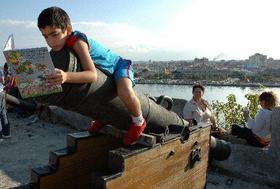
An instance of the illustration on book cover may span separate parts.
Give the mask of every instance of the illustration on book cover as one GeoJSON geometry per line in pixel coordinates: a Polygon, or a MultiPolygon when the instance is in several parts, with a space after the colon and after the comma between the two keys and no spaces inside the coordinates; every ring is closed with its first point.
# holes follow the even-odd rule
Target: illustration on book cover
{"type": "Polygon", "coordinates": [[[54,67],[49,53],[47,47],[42,47],[40,48],[36,48],[20,49],[10,50],[4,51],[4,54],[12,73],[16,80],[20,93],[23,98],[34,97],[60,92],[62,91],[61,85],[51,85],[46,82],[46,76],[54,72],[54,67]]]}

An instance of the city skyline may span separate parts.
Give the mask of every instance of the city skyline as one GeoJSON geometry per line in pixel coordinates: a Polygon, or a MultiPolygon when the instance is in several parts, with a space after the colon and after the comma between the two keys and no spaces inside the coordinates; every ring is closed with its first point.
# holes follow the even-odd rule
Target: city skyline
{"type": "MultiPolygon", "coordinates": [[[[277,8],[280,4],[277,0],[230,0],[226,1],[220,0],[178,0],[174,1],[168,0],[155,0],[153,1],[145,0],[134,2],[127,0],[116,1],[110,0],[99,1],[81,0],[77,2],[73,0],[48,0],[39,2],[34,0],[19,1],[13,0],[2,2],[0,9],[0,45],[3,47],[9,35],[13,32],[15,39],[16,48],[29,48],[34,47],[47,46],[36,25],[37,17],[41,10],[50,6],[58,6],[66,10],[70,16],[74,29],[82,31],[95,38],[97,41],[123,56],[137,61],[148,60],[190,60],[205,57],[210,60],[217,59],[235,59],[239,60],[246,59],[250,56],[256,53],[264,54],[275,59],[280,59],[280,55],[278,49],[280,28],[277,23],[280,14],[277,8]]],[[[1,52],[0,61],[1,65],[5,60],[1,52]]]]}

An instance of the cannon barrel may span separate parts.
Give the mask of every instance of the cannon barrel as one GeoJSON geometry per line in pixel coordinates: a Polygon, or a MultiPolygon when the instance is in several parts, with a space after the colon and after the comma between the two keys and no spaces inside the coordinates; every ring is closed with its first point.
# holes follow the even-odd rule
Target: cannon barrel
{"type": "MultiPolygon", "coordinates": [[[[93,83],[79,84],[72,84],[66,83],[62,85],[63,89],[63,92],[40,97],[35,100],[59,106],[67,110],[73,111],[89,117],[94,120],[99,119],[103,120],[107,123],[115,126],[121,129],[125,129],[127,130],[130,124],[130,115],[123,103],[116,94],[116,88],[115,83],[111,78],[97,68],[97,75],[98,73],[97,81],[93,83]]],[[[143,115],[146,119],[148,125],[145,132],[160,133],[166,132],[167,127],[170,125],[176,125],[187,126],[188,122],[181,118],[175,113],[170,111],[159,105],[153,100],[147,96],[142,94],[136,94],[140,100],[143,115]]],[[[82,70],[82,68],[77,57],[66,47],[58,52],[51,51],[50,53],[55,67],[67,71],[77,72],[82,70]]]]}
{"type": "MultiPolygon", "coordinates": [[[[115,126],[121,129],[127,130],[131,121],[130,115],[122,102],[117,95],[115,83],[112,78],[101,71],[97,69],[98,76],[97,81],[93,83],[77,84],[72,84],[66,83],[62,85],[63,89],[63,92],[35,98],[36,100],[50,104],[59,106],[67,110],[73,111],[89,117],[94,120],[99,119],[103,120],[107,123],[115,126]]],[[[180,127],[184,130],[184,126],[188,126],[188,122],[180,117],[174,112],[170,111],[173,102],[169,98],[165,99],[168,104],[169,104],[167,108],[163,108],[164,101],[164,97],[159,98],[158,101],[143,94],[136,94],[140,100],[143,115],[146,120],[148,125],[145,130],[145,133],[164,134],[168,133],[170,127],[176,125],[180,127]]],[[[51,56],[55,67],[67,71],[75,72],[82,71],[82,68],[77,57],[66,47],[58,52],[51,51],[51,56]]],[[[227,159],[230,154],[230,146],[223,141],[211,137],[210,147],[214,158],[220,160],[227,159]]],[[[181,132],[179,128],[179,133],[181,132]]]]}
{"type": "Polygon", "coordinates": [[[216,139],[215,137],[211,136],[210,143],[210,153],[212,157],[216,160],[221,161],[228,159],[231,153],[231,147],[229,143],[225,141],[220,139],[216,139]]]}

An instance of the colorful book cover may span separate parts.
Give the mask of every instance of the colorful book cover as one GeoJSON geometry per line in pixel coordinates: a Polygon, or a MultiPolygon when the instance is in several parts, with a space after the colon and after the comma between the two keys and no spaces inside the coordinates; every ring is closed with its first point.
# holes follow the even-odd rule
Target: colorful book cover
{"type": "Polygon", "coordinates": [[[4,50],[3,52],[12,73],[16,80],[17,86],[19,89],[21,96],[24,98],[40,96],[55,93],[62,92],[62,88],[61,85],[51,85],[46,82],[46,76],[54,72],[54,66],[49,53],[47,47],[42,47],[40,48],[17,49],[11,50],[4,50]]]}

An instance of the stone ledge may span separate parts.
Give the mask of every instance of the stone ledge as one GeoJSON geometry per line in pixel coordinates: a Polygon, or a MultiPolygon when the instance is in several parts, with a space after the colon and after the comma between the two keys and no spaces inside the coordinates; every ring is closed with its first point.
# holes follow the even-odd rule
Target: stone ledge
{"type": "Polygon", "coordinates": [[[273,154],[269,152],[267,148],[259,148],[246,145],[236,144],[231,144],[232,150],[231,156],[227,160],[223,161],[217,161],[213,160],[212,165],[220,169],[226,173],[224,174],[229,174],[235,177],[261,184],[265,184],[273,186],[280,185],[280,166],[279,159],[273,154]]]}

